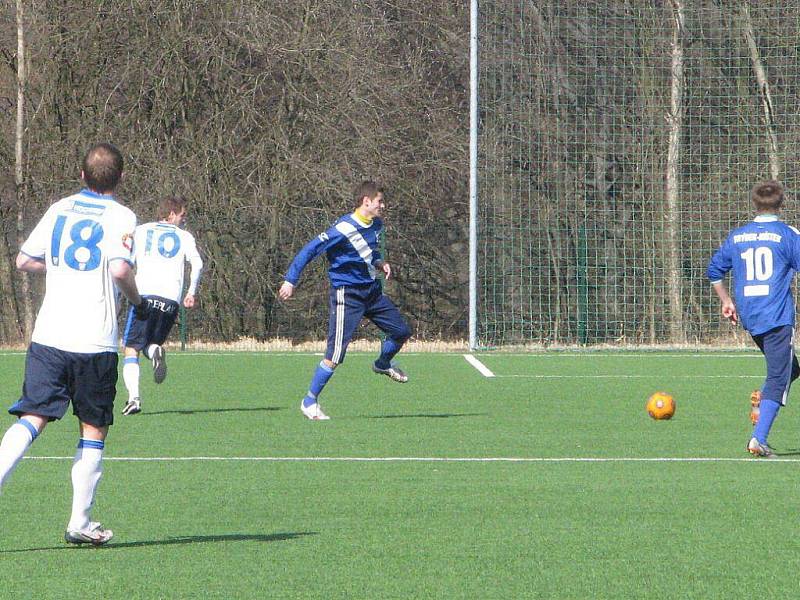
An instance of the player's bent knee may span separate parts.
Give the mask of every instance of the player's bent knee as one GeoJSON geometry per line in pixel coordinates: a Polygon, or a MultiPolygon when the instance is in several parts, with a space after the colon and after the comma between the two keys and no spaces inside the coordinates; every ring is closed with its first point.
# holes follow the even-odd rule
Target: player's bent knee
{"type": "Polygon", "coordinates": [[[406,326],[405,328],[398,332],[391,337],[399,344],[403,344],[411,337],[412,333],[410,327],[406,326]]]}

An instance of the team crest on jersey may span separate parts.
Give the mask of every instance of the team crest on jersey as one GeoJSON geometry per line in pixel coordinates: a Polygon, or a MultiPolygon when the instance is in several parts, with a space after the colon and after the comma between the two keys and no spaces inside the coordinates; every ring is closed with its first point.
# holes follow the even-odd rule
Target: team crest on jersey
{"type": "Polygon", "coordinates": [[[133,235],[129,233],[125,233],[122,237],[122,245],[127,249],[125,250],[131,251],[133,247],[133,235]]]}
{"type": "Polygon", "coordinates": [[[329,237],[327,233],[325,232],[324,232],[317,237],[321,240],[320,241],[324,242],[329,240],[329,237]]]}

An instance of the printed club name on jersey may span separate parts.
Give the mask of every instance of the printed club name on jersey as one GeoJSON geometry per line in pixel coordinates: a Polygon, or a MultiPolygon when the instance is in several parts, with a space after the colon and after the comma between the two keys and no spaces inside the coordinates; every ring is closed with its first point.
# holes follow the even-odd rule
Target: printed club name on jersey
{"type": "Polygon", "coordinates": [[[733,243],[743,243],[759,241],[770,241],[778,243],[781,243],[782,236],[776,233],[770,232],[761,232],[757,233],[744,233],[733,235],[733,243]]]}

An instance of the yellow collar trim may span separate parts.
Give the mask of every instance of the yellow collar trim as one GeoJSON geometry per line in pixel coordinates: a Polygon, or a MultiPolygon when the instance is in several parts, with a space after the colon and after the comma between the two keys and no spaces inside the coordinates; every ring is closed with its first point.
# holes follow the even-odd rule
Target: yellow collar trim
{"type": "Polygon", "coordinates": [[[359,209],[355,209],[357,210],[353,213],[353,218],[363,225],[368,226],[372,225],[372,220],[364,216],[360,213],[359,209]]]}

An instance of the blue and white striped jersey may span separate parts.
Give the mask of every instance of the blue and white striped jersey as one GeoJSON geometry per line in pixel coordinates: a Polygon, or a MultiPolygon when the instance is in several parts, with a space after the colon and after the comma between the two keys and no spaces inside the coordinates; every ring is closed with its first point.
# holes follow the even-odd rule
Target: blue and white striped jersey
{"type": "Polygon", "coordinates": [[[327,230],[312,240],[301,249],[292,262],[284,279],[293,285],[296,285],[304,268],[324,251],[329,261],[329,278],[333,287],[361,285],[372,283],[376,278],[377,272],[375,264],[382,259],[378,249],[384,221],[376,217],[368,226],[352,213],[341,217],[327,230]]]}
{"type": "Polygon", "coordinates": [[[775,215],[758,215],[753,221],[733,230],[710,260],[707,270],[707,276],[712,284],[721,281],[729,270],[733,272],[733,296],[742,325],[751,335],[759,335],[779,326],[795,324],[795,306],[791,291],[792,280],[796,270],[800,267],[800,231],[782,222],[775,215]]]}

